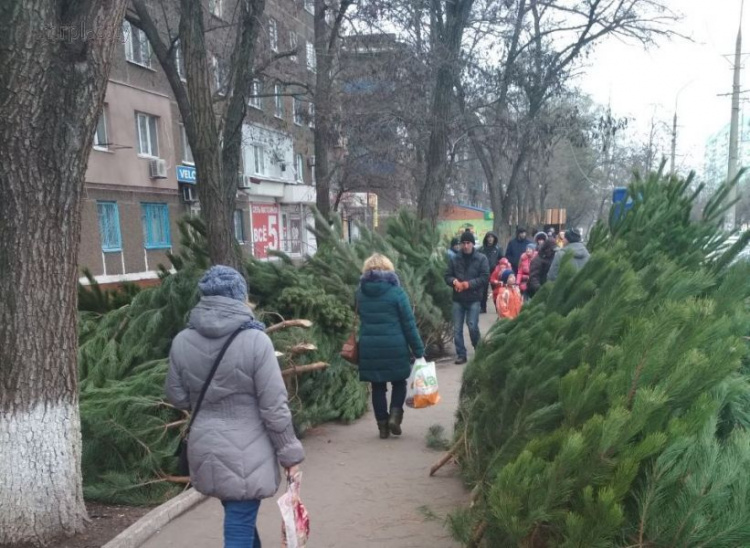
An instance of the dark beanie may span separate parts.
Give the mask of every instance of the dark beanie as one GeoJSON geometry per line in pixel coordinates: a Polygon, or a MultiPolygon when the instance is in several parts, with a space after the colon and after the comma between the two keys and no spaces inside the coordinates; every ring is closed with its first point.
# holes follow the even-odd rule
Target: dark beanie
{"type": "Polygon", "coordinates": [[[470,242],[474,244],[475,242],[475,238],[473,234],[470,232],[466,231],[461,235],[460,240],[462,242],[470,242]]]}
{"type": "Polygon", "coordinates": [[[450,246],[451,247],[452,247],[459,244],[460,242],[459,238],[455,237],[451,239],[450,246]]]}
{"type": "Polygon", "coordinates": [[[203,276],[198,285],[200,291],[203,296],[220,296],[230,298],[241,301],[246,301],[248,297],[248,293],[246,281],[238,271],[231,267],[220,265],[216,265],[209,269],[203,276]]]}
{"type": "Polygon", "coordinates": [[[516,234],[519,235],[519,234],[527,232],[527,230],[523,227],[517,227],[516,234]]]}
{"type": "Polygon", "coordinates": [[[509,269],[502,271],[501,277],[501,281],[502,283],[507,285],[507,281],[510,276],[513,275],[513,271],[509,269]]]}
{"type": "Polygon", "coordinates": [[[565,239],[570,243],[575,243],[580,242],[582,238],[580,233],[576,229],[573,228],[565,230],[565,239]]]}

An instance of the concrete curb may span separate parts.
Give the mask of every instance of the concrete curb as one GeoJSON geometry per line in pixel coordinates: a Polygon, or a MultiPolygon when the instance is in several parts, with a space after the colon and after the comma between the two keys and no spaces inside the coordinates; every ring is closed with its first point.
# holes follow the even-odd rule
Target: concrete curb
{"type": "Polygon", "coordinates": [[[101,548],[138,548],[160,529],[179,516],[208,498],[194,489],[189,489],[151,511],[107,543],[101,548]]]}

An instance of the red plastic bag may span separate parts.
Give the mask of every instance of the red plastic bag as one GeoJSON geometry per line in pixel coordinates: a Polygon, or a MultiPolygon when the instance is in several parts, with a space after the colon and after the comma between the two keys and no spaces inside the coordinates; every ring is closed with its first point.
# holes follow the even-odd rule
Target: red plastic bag
{"type": "Polygon", "coordinates": [[[276,501],[279,507],[282,515],[282,548],[305,548],[310,530],[310,521],[308,513],[300,497],[301,472],[296,472],[294,475],[287,478],[287,491],[276,501]]]}

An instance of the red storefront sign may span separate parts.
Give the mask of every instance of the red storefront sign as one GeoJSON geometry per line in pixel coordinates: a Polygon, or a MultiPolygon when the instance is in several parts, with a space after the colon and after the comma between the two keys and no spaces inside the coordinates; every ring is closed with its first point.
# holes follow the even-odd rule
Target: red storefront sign
{"type": "Polygon", "coordinates": [[[253,253],[256,258],[267,258],[269,249],[279,249],[279,206],[276,204],[251,203],[252,221],[253,253]]]}

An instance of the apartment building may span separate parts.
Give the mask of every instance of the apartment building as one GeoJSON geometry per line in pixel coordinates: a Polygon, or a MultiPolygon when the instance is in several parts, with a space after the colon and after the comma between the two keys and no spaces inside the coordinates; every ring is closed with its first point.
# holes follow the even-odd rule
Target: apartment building
{"type": "MultiPolygon", "coordinates": [[[[720,184],[726,180],[728,171],[730,123],[726,123],[722,128],[707,139],[705,146],[703,180],[710,189],[715,189],[720,184]]],[[[742,109],[740,117],[738,151],[740,167],[750,167],[750,118],[747,114],[745,109],[742,109]]]]}
{"type": "MultiPolygon", "coordinates": [[[[172,91],[142,31],[125,20],[121,45],[116,48],[102,115],[99,121],[87,169],[79,266],[88,268],[101,284],[156,279],[159,264],[171,267],[167,253],[179,250],[178,221],[182,216],[200,212],[195,166],[172,91]]],[[[306,227],[312,220],[310,206],[315,203],[315,183],[312,117],[314,107],[306,93],[306,86],[314,81],[315,59],[313,44],[312,3],[308,0],[275,0],[267,4],[263,31],[258,39],[257,66],[268,66],[254,82],[243,129],[242,170],[238,177],[237,207],[234,219],[234,234],[245,254],[265,259],[272,248],[297,256],[315,252],[315,239],[306,227]],[[272,56],[297,49],[297,54],[266,63],[272,56]]],[[[215,88],[221,89],[232,42],[218,32],[207,39],[210,50],[215,88]]],[[[232,0],[207,0],[206,9],[207,27],[220,28],[233,9],[232,0]]]]}

